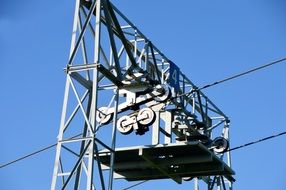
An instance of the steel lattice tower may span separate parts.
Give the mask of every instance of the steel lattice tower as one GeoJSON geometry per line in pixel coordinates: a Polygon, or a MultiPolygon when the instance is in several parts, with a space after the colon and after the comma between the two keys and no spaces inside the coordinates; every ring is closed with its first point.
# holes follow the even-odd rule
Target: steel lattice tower
{"type": "Polygon", "coordinates": [[[225,151],[229,148],[229,118],[185,76],[175,64],[170,60],[108,0],[76,0],[72,38],[69,60],[65,70],[67,76],[60,127],[59,131],[51,190],[60,189],[109,189],[113,189],[113,180],[118,178],[133,181],[163,179],[169,178],[180,184],[184,181],[194,180],[195,189],[199,188],[198,180],[204,180],[210,189],[232,189],[233,177],[234,173],[230,165],[230,153],[225,151]],[[133,140],[140,136],[139,143],[133,140]]]}

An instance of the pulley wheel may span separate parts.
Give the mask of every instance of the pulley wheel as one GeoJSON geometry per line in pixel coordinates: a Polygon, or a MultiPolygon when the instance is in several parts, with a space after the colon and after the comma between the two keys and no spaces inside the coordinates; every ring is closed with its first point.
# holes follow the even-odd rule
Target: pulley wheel
{"type": "Polygon", "coordinates": [[[140,110],[137,116],[137,119],[138,123],[144,126],[147,126],[152,124],[155,120],[155,115],[154,111],[150,108],[144,108],[140,110]]]}
{"type": "Polygon", "coordinates": [[[106,124],[110,122],[113,117],[113,113],[108,113],[109,108],[107,107],[100,107],[97,111],[96,118],[97,122],[98,122],[102,124],[106,124]]]}
{"type": "Polygon", "coordinates": [[[132,133],[133,129],[133,123],[129,121],[132,119],[128,116],[124,116],[120,118],[117,122],[117,130],[121,133],[125,135],[127,135],[131,133],[132,133]]]}
{"type": "Polygon", "coordinates": [[[222,153],[226,151],[229,147],[229,143],[225,138],[221,137],[218,137],[214,139],[212,143],[212,145],[214,148],[213,150],[218,153],[222,153]]]}
{"type": "Polygon", "coordinates": [[[159,85],[157,86],[156,87],[157,91],[162,93],[159,93],[161,94],[155,97],[154,98],[155,100],[159,102],[163,102],[170,98],[171,94],[171,92],[168,86],[164,85],[159,85]]]}

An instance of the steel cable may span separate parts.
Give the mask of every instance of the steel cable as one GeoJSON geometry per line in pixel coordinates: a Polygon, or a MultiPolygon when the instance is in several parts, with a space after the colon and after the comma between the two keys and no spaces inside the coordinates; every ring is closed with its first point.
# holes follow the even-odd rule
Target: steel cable
{"type": "Polygon", "coordinates": [[[195,87],[189,92],[181,94],[175,97],[173,98],[175,98],[190,94],[196,91],[199,91],[204,89],[209,88],[216,85],[226,82],[230,80],[236,79],[237,78],[254,72],[276,64],[280,63],[284,61],[286,61],[286,57],[279,59],[268,63],[263,65],[249,70],[226,78],[212,83],[210,84],[205,85],[199,88],[195,87]]]}
{"type": "MultiPolygon", "coordinates": [[[[57,143],[56,143],[49,145],[33,152],[25,155],[23,156],[8,162],[0,165],[0,169],[1,169],[15,163],[25,159],[31,157],[40,153],[48,150],[57,145],[57,143]]],[[[76,135],[68,139],[69,140],[76,138],[82,135],[83,134],[79,134],[77,135],[76,135]]]]}
{"type": "Polygon", "coordinates": [[[233,148],[231,148],[225,152],[231,152],[231,151],[239,149],[252,145],[268,140],[281,136],[286,134],[286,130],[285,132],[283,132],[273,135],[257,140],[241,145],[233,148]]]}
{"type": "Polygon", "coordinates": [[[22,160],[30,157],[45,151],[57,145],[57,143],[50,145],[34,152],[30,153],[26,155],[16,159],[8,162],[4,164],[0,165],[0,169],[15,163],[22,160]]]}

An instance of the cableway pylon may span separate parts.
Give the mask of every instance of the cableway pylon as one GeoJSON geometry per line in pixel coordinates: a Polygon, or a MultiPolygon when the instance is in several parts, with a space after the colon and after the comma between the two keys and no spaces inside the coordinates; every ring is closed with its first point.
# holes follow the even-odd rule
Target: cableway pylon
{"type": "Polygon", "coordinates": [[[67,77],[59,133],[57,139],[56,153],[51,190],[62,189],[85,190],[102,189],[118,189],[112,186],[115,179],[124,179],[128,181],[171,179],[179,184],[194,181],[195,189],[199,188],[199,180],[203,181],[208,185],[208,190],[216,189],[232,189],[234,171],[231,168],[231,159],[229,150],[229,118],[202,92],[183,74],[178,66],[164,55],[141,31],[108,0],[76,0],[70,55],[65,71],[67,77]]]}

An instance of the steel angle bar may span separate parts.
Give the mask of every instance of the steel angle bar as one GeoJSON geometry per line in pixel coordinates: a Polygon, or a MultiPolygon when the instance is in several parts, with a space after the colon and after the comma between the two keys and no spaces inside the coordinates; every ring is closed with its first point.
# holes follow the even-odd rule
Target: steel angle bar
{"type": "Polygon", "coordinates": [[[63,173],[59,173],[58,176],[61,177],[68,176],[72,173],[68,172],[61,172],[63,173]]]}
{"type": "Polygon", "coordinates": [[[107,5],[106,0],[103,0],[102,5],[103,3],[103,9],[105,16],[106,22],[106,26],[108,31],[109,37],[110,42],[113,54],[114,61],[115,67],[115,69],[120,80],[122,77],[122,72],[121,74],[119,59],[117,55],[117,49],[114,37],[114,34],[112,28],[112,23],[114,23],[114,22],[111,18],[110,13],[107,9],[107,5]]]}
{"type": "Polygon", "coordinates": [[[77,140],[80,135],[81,137],[82,133],[79,134],[75,135],[67,139],[63,140],[59,140],[58,143],[64,143],[69,141],[70,139],[72,143],[72,140],[77,140]]]}
{"type": "Polygon", "coordinates": [[[117,86],[121,87],[122,85],[123,87],[123,84],[120,79],[121,78],[119,78],[115,76],[107,69],[102,65],[98,65],[98,71],[99,71],[107,78],[117,86]]]}
{"type": "Polygon", "coordinates": [[[134,39],[135,37],[134,42],[134,50],[133,55],[136,62],[137,56],[137,52],[136,52],[138,44],[137,37],[137,31],[135,28],[134,35],[134,39]]]}
{"type": "MultiPolygon", "coordinates": [[[[91,3],[90,1],[86,1],[82,0],[82,2],[83,6],[87,8],[89,11],[91,7],[91,3]]],[[[100,22],[106,25],[106,18],[101,15],[101,12],[100,14],[100,22]]],[[[115,27],[111,26],[114,28],[112,28],[115,35],[118,36],[119,36],[119,35],[115,27]]],[[[98,17],[96,12],[93,13],[95,17],[98,17]]],[[[99,0],[101,1],[103,0],[99,0]]]]}
{"type": "Polygon", "coordinates": [[[148,180],[144,180],[144,181],[139,182],[132,185],[121,190],[128,190],[135,187],[147,182],[148,182],[148,180]]]}
{"type": "Polygon", "coordinates": [[[106,54],[100,44],[100,52],[102,55],[105,62],[105,64],[110,71],[111,68],[111,64],[108,59],[106,55],[106,54]]]}
{"type": "MultiPolygon", "coordinates": [[[[86,49],[85,37],[83,35],[81,46],[83,58],[84,64],[87,65],[88,63],[88,57],[86,49]]],[[[79,20],[78,25],[80,33],[82,30],[82,24],[80,11],[79,10],[79,14],[78,16],[79,20]]],[[[87,80],[90,80],[90,73],[88,69],[87,72],[86,76],[87,80]]]]}
{"type": "Polygon", "coordinates": [[[197,177],[195,177],[194,180],[194,190],[199,190],[199,182],[197,181],[199,181],[197,177]]]}
{"type": "Polygon", "coordinates": [[[142,49],[141,54],[140,54],[136,63],[139,64],[140,62],[140,67],[143,67],[141,66],[142,58],[144,58],[144,56],[146,49],[146,43],[144,49],[142,49]]]}
{"type": "Polygon", "coordinates": [[[87,184],[86,188],[87,190],[91,190],[92,188],[93,183],[94,169],[94,158],[93,153],[95,149],[95,144],[93,139],[90,141],[92,141],[90,147],[88,151],[88,167],[87,176],[85,177],[87,177],[86,181],[87,179],[87,184]]]}
{"type": "MultiPolygon", "coordinates": [[[[127,23],[134,29],[136,29],[138,34],[142,37],[140,38],[144,38],[145,40],[149,39],[133,24],[122,12],[121,12],[110,2],[109,3],[110,5],[115,12],[127,23]]],[[[164,59],[169,61],[169,60],[157,47],[153,45],[154,50],[160,54],[164,59]]]]}
{"type": "MultiPolygon", "coordinates": [[[[119,51],[117,56],[118,56],[119,59],[122,55],[124,51],[124,46],[122,45],[119,51]]],[[[111,53],[112,53],[112,52],[111,51],[111,53]]]]}
{"type": "Polygon", "coordinates": [[[94,143],[94,151],[97,158],[97,165],[100,178],[102,190],[105,190],[105,184],[104,179],[103,172],[100,162],[100,158],[98,152],[98,148],[96,143],[94,143]]]}
{"type": "MultiPolygon", "coordinates": [[[[87,89],[90,89],[88,90],[92,89],[92,84],[93,82],[89,80],[88,80],[78,73],[76,72],[73,72],[69,73],[70,76],[83,86],[87,89]]],[[[98,80],[99,81],[101,81],[104,77],[105,76],[101,73],[99,73],[98,80]]],[[[97,67],[92,68],[94,69],[97,67]]]]}
{"type": "MultiPolygon", "coordinates": [[[[117,81],[121,81],[119,80],[115,80],[118,78],[112,76],[115,76],[108,70],[111,70],[112,69],[111,64],[111,62],[109,62],[105,53],[103,49],[99,43],[100,51],[100,52],[103,56],[103,58],[106,64],[108,69],[107,69],[101,65],[102,68],[98,69],[103,73],[101,74],[106,74],[112,82],[116,82],[116,84],[120,86],[121,84],[117,81]],[[103,70],[100,70],[101,69],[103,70]]],[[[96,33],[95,32],[91,24],[89,22],[89,27],[92,32],[92,33],[94,37],[96,33]]],[[[85,17],[87,16],[85,11],[83,8],[81,9],[85,17]]],[[[119,59],[120,55],[123,51],[124,50],[120,50],[117,56],[118,56],[119,59]]],[[[100,81],[100,80],[105,76],[101,75],[98,80],[100,81]]],[[[120,72],[120,64],[116,70],[118,74],[118,68],[120,72]]],[[[119,64],[118,62],[117,66],[119,64]]]]}
{"type": "Polygon", "coordinates": [[[227,122],[228,121],[227,118],[226,118],[222,116],[214,116],[210,118],[213,120],[223,120],[227,122]]]}
{"type": "Polygon", "coordinates": [[[79,138],[74,138],[70,139],[69,137],[69,139],[65,139],[58,142],[65,143],[69,143],[74,142],[85,141],[93,139],[92,137],[83,137],[79,138]]]}
{"type": "MultiPolygon", "coordinates": [[[[185,107],[184,105],[184,109],[186,109],[188,105],[191,105],[193,109],[192,111],[194,115],[195,111],[194,113],[195,109],[198,113],[200,113],[204,122],[207,120],[211,120],[211,119],[208,115],[204,114],[203,107],[204,109],[204,106],[201,101],[201,98],[198,98],[198,102],[196,102],[194,97],[188,98],[185,97],[186,101],[187,101],[185,107]],[[191,104],[190,102],[191,100],[191,104]]],[[[183,99],[182,101],[184,101],[183,99]]],[[[174,103],[174,100],[173,101],[174,103]]]]}
{"type": "MultiPolygon", "coordinates": [[[[157,55],[161,56],[159,52],[154,52],[155,57],[157,55]]],[[[153,53],[148,54],[151,55],[153,53]]],[[[162,61],[161,58],[160,61],[162,61]]],[[[153,43],[152,45],[154,46],[153,43]]],[[[158,60],[157,58],[156,60],[158,60]]],[[[150,42],[151,42],[151,41],[150,40],[150,42]]],[[[161,64],[160,63],[160,65],[161,65],[161,64]]]]}
{"type": "MultiPolygon", "coordinates": [[[[100,52],[102,55],[108,69],[110,69],[111,64],[110,64],[108,59],[102,47],[101,46],[100,44],[100,52]]],[[[95,38],[95,32],[93,28],[93,27],[89,21],[89,28],[92,33],[92,34],[95,38]]],[[[85,17],[87,17],[87,14],[85,10],[81,7],[81,11],[82,11],[85,17]]]]}
{"type": "Polygon", "coordinates": [[[122,42],[125,48],[126,52],[127,53],[132,65],[136,68],[138,69],[138,65],[137,65],[135,60],[130,49],[129,43],[128,42],[124,35],[119,23],[113,10],[113,8],[110,3],[109,0],[105,0],[102,2],[104,2],[108,11],[110,16],[117,31],[120,39],[122,42]]]}
{"type": "MultiPolygon", "coordinates": [[[[113,67],[114,63],[113,58],[114,60],[114,54],[113,56],[114,51],[113,53],[112,48],[110,45],[109,49],[110,49],[109,53],[110,51],[109,55],[109,59],[110,67],[113,67]]],[[[117,53],[117,52],[116,51],[116,53],[117,53]]]]}
{"type": "MultiPolygon", "coordinates": [[[[186,90],[185,85],[185,76],[183,75],[181,75],[182,79],[182,93],[184,94],[186,90]]],[[[184,99],[180,100],[183,102],[183,107],[187,106],[186,105],[186,100],[184,99]]]]}
{"type": "Polygon", "coordinates": [[[114,152],[114,149],[111,148],[100,140],[98,138],[94,138],[95,141],[102,146],[107,149],[111,152],[114,152]]]}
{"type": "MultiPolygon", "coordinates": [[[[123,33],[130,36],[134,36],[134,34],[130,32],[124,31],[123,32],[123,33]]],[[[121,28],[123,29],[122,26],[121,28]]]]}
{"type": "MultiPolygon", "coordinates": [[[[80,107],[80,106],[78,103],[77,105],[66,122],[64,126],[64,129],[63,130],[65,131],[76,114],[80,107]]],[[[81,99],[81,102],[85,102],[84,101],[89,93],[89,91],[87,90],[81,99]]]]}
{"type": "Polygon", "coordinates": [[[144,153],[144,149],[142,148],[140,148],[139,151],[139,156],[140,156],[146,161],[152,165],[152,166],[156,168],[163,174],[169,177],[179,184],[183,183],[182,182],[182,179],[178,176],[173,174],[169,175],[167,171],[165,171],[165,169],[160,166],[152,161],[152,160],[148,154],[144,153]]]}
{"type": "MultiPolygon", "coordinates": [[[[220,112],[218,113],[226,118],[228,117],[213,103],[210,99],[209,100],[208,98],[209,105],[210,105],[216,110],[218,111],[216,112],[220,112]]],[[[199,88],[195,86],[197,85],[195,85],[186,77],[185,77],[186,81],[194,87],[192,88],[199,88]]],[[[200,93],[203,98],[207,98],[207,97],[204,93],[200,91],[200,93]]],[[[183,73],[181,73],[181,74],[185,76],[183,73]]]]}
{"type": "MultiPolygon", "coordinates": [[[[220,111],[215,109],[216,108],[212,108],[208,106],[208,111],[210,111],[219,115],[221,115],[222,118],[225,118],[225,116],[221,114],[221,112],[220,111]]],[[[204,108],[206,108],[206,106],[204,105],[201,106],[204,108]]],[[[213,118],[212,116],[211,118],[213,118]]]]}
{"type": "Polygon", "coordinates": [[[203,122],[206,123],[206,120],[202,105],[204,105],[202,103],[201,96],[199,91],[197,91],[199,106],[200,112],[203,122]]]}
{"type": "MultiPolygon", "coordinates": [[[[82,170],[82,166],[86,166],[85,165],[84,159],[80,164],[80,165],[77,170],[75,179],[74,190],[78,190],[79,189],[80,181],[82,170]]],[[[90,95],[89,97],[87,107],[87,113],[86,113],[89,118],[90,116],[91,100],[92,100],[90,95]]],[[[84,138],[86,137],[88,130],[88,126],[86,122],[84,125],[82,136],[84,138]]],[[[82,141],[81,144],[79,151],[81,153],[84,149],[86,141],[82,141]]]]}
{"type": "Polygon", "coordinates": [[[129,29],[133,27],[129,25],[124,25],[126,26],[121,26],[121,28],[122,30],[127,29],[129,29]]]}
{"type": "Polygon", "coordinates": [[[215,184],[217,179],[217,176],[214,176],[214,177],[211,184],[210,189],[211,190],[213,190],[215,184]]]}
{"type": "Polygon", "coordinates": [[[191,94],[184,96],[184,98],[183,98],[185,102],[184,107],[186,108],[189,104],[192,105],[193,105],[194,98],[195,97],[191,94]]]}
{"type": "Polygon", "coordinates": [[[56,186],[57,176],[59,168],[59,163],[61,151],[61,143],[58,141],[62,140],[64,132],[65,124],[67,109],[68,101],[69,97],[70,83],[67,76],[66,81],[66,83],[64,97],[62,111],[61,115],[61,119],[60,128],[58,136],[58,140],[56,148],[56,153],[54,167],[52,181],[51,186],[51,190],[55,190],[56,186]]]}
{"type": "MultiPolygon", "coordinates": [[[[149,59],[149,48],[148,41],[144,42],[147,43],[145,45],[145,49],[146,55],[142,58],[145,59],[145,70],[147,66],[146,64],[148,63],[149,59]]],[[[162,78],[163,80],[163,76],[164,76],[162,71],[162,78]]]]}
{"type": "Polygon", "coordinates": [[[116,91],[116,94],[114,96],[114,107],[115,109],[113,123],[112,133],[111,142],[111,149],[115,151],[113,152],[111,152],[110,166],[109,181],[108,190],[112,190],[113,185],[114,171],[115,154],[116,140],[117,124],[118,112],[119,94],[119,89],[117,87],[116,91]]]}
{"type": "Polygon", "coordinates": [[[70,82],[70,83],[75,95],[81,110],[84,117],[86,124],[87,122],[88,128],[90,131],[90,132],[94,133],[94,131],[90,122],[89,121],[88,117],[87,116],[84,108],[82,104],[77,91],[74,85],[72,80],[68,74],[68,78],[70,82]]]}
{"type": "MultiPolygon", "coordinates": [[[[60,169],[60,173],[63,173],[64,171],[62,161],[60,157],[59,161],[60,169]]],[[[62,176],[62,182],[64,185],[65,181],[65,176],[62,176]]]]}
{"type": "Polygon", "coordinates": [[[213,125],[206,130],[211,131],[219,126],[225,122],[225,120],[223,120],[213,125]]]}
{"type": "Polygon", "coordinates": [[[78,39],[72,52],[69,60],[68,65],[71,65],[75,56],[79,46],[81,42],[89,22],[90,22],[90,21],[92,14],[94,11],[96,7],[96,2],[98,1],[93,1],[92,6],[91,4],[91,8],[87,16],[87,18],[82,28],[82,30],[79,35],[78,39]]]}
{"type": "MultiPolygon", "coordinates": [[[[96,68],[99,64],[93,63],[92,64],[88,64],[78,65],[69,66],[64,70],[69,73],[83,71],[92,69],[96,68]]],[[[89,79],[87,79],[85,80],[89,81],[89,79]]]]}
{"type": "Polygon", "coordinates": [[[73,52],[75,48],[76,39],[77,33],[77,29],[78,15],[80,7],[80,0],[76,0],[75,7],[74,18],[73,23],[72,36],[70,50],[69,58],[71,58],[73,52]]]}
{"type": "Polygon", "coordinates": [[[226,190],[226,187],[223,176],[220,176],[222,184],[224,190],[226,190]]]}
{"type": "Polygon", "coordinates": [[[92,141],[89,141],[84,149],[84,150],[80,155],[75,165],[70,173],[71,173],[68,177],[62,188],[62,190],[64,190],[68,184],[72,177],[74,173],[80,164],[82,160],[82,159],[86,152],[91,142],[92,141]]]}
{"type": "Polygon", "coordinates": [[[92,87],[92,81],[86,80],[83,76],[76,72],[73,72],[71,73],[67,76],[71,77],[76,80],[76,81],[87,89],[90,90],[92,87]]]}
{"type": "MultiPolygon", "coordinates": [[[[209,108],[208,110],[208,98],[206,98],[205,103],[205,110],[204,115],[205,113],[204,118],[206,118],[208,117],[209,108]]],[[[210,125],[212,120],[206,120],[206,125],[209,126],[210,125]]]]}
{"type": "Polygon", "coordinates": [[[159,126],[159,132],[160,132],[167,137],[172,137],[172,134],[167,132],[166,130],[159,126]]]}
{"type": "Polygon", "coordinates": [[[109,104],[108,103],[108,108],[110,108],[113,102],[116,101],[116,95],[113,95],[109,104]]]}
{"type": "MultiPolygon", "coordinates": [[[[140,42],[144,42],[147,40],[145,38],[141,38],[139,37],[138,39],[138,35],[137,33],[137,38],[134,40],[127,40],[132,43],[140,42]]],[[[134,37],[136,33],[134,33],[133,36],[134,37]]],[[[156,55],[159,53],[155,53],[156,55]]],[[[135,30],[137,31],[136,28],[135,30]]]]}
{"type": "Polygon", "coordinates": [[[152,42],[148,41],[150,42],[148,43],[150,46],[151,51],[153,60],[153,64],[154,64],[157,76],[159,81],[160,81],[160,74],[157,64],[154,52],[154,50],[152,42]]]}
{"type": "MultiPolygon", "coordinates": [[[[85,163],[83,158],[81,165],[82,163],[82,167],[85,173],[87,174],[87,170],[88,172],[87,168],[86,163],[85,163]]],[[[94,184],[92,181],[92,190],[95,190],[96,189],[94,184]]]]}
{"type": "Polygon", "coordinates": [[[78,154],[74,151],[67,147],[63,145],[62,144],[62,148],[66,150],[72,154],[78,157],[81,155],[78,154]]]}
{"type": "MultiPolygon", "coordinates": [[[[118,114],[118,110],[119,92],[117,87],[114,101],[114,107],[115,109],[113,123],[112,131],[111,142],[111,149],[114,150],[115,150],[116,143],[117,119],[118,114]]],[[[112,190],[113,184],[114,169],[115,151],[113,152],[111,152],[110,165],[109,179],[108,190],[112,190]]]]}
{"type": "MultiPolygon", "coordinates": [[[[102,65],[100,65],[97,67],[99,71],[102,71],[99,74],[98,80],[99,82],[105,77],[109,79],[110,81],[114,81],[119,87],[122,84],[121,81],[117,80],[115,76],[107,69],[102,65]]],[[[78,73],[74,72],[75,73],[70,73],[70,76],[78,82],[83,86],[88,89],[90,90],[92,87],[92,81],[86,79],[78,73]]],[[[111,87],[112,85],[102,85],[97,88],[107,87],[111,87]]],[[[113,85],[114,87],[115,84],[113,84],[113,85]]]]}
{"type": "MultiPolygon", "coordinates": [[[[88,166],[87,179],[86,177],[87,183],[86,188],[87,190],[91,190],[93,185],[94,164],[94,151],[96,147],[96,145],[94,142],[96,123],[96,115],[98,95],[98,89],[97,91],[98,85],[98,70],[96,67],[93,71],[93,77],[92,90],[91,101],[90,106],[91,104],[89,115],[90,113],[90,123],[89,120],[86,116],[84,109],[82,109],[84,117],[86,121],[87,128],[90,130],[89,135],[94,139],[91,139],[91,144],[88,153],[88,166]]],[[[94,63],[98,64],[99,63],[99,59],[100,45],[99,47],[100,41],[100,29],[101,25],[100,21],[101,5],[101,0],[97,0],[96,3],[96,13],[98,16],[95,21],[96,23],[95,29],[96,33],[94,45],[94,63]]],[[[75,89],[73,86],[73,90],[75,91],[75,89]]],[[[81,108],[83,108],[82,105],[81,108]]]]}
{"type": "Polygon", "coordinates": [[[82,166],[85,173],[86,175],[88,170],[85,162],[85,161],[83,159],[82,164],[82,166]]]}

